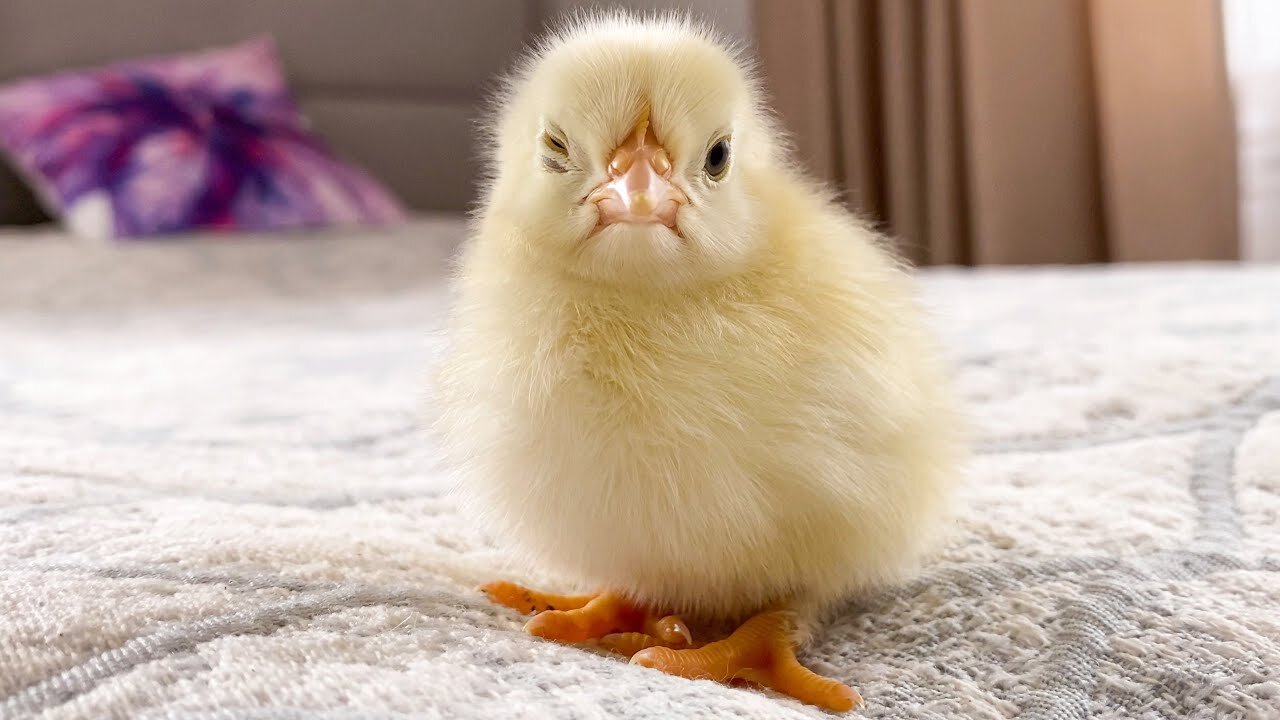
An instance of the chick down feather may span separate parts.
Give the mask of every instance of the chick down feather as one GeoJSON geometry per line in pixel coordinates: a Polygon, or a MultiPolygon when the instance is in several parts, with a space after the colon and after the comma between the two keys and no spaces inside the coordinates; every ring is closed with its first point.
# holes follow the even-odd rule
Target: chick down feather
{"type": "Polygon", "coordinates": [[[814,615],[859,591],[893,582],[909,571],[945,528],[964,443],[943,365],[915,296],[910,275],[880,237],[796,169],[748,62],[705,29],[679,18],[582,17],[540,45],[514,75],[495,106],[488,185],[455,273],[450,346],[436,381],[436,430],[459,489],[494,533],[541,568],[693,617],[735,619],[778,603],[814,615]],[[606,160],[642,116],[652,123],[689,198],[674,229],[640,225],[597,228],[596,210],[582,199],[607,176],[606,160]],[[704,153],[717,138],[731,138],[732,158],[724,178],[708,178],[704,153]]]}

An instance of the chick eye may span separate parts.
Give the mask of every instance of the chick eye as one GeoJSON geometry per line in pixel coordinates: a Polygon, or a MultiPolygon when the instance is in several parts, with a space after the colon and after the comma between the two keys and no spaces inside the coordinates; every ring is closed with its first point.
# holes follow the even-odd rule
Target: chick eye
{"type": "Polygon", "coordinates": [[[544,149],[549,150],[553,156],[540,153],[541,163],[546,170],[557,173],[563,173],[567,172],[566,164],[569,156],[566,141],[560,139],[549,132],[542,132],[541,141],[544,149]]]}
{"type": "Polygon", "coordinates": [[[549,133],[543,133],[542,138],[543,144],[549,149],[558,154],[567,155],[568,151],[566,143],[549,133]]]}
{"type": "Polygon", "coordinates": [[[705,160],[704,169],[709,178],[716,181],[722,180],[726,173],[729,165],[730,153],[729,139],[725,138],[718,141],[709,148],[705,160]]]}

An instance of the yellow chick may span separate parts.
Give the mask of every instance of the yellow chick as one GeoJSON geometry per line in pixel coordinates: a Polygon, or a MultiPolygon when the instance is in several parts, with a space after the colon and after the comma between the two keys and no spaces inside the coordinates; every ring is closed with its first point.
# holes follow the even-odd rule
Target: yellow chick
{"type": "Polygon", "coordinates": [[[591,595],[554,595],[501,581],[484,587],[493,600],[535,615],[526,628],[537,636],[573,643],[593,642],[632,657],[631,662],[687,677],[750,681],[830,709],[846,710],[861,701],[855,690],[802,668],[794,654],[825,615],[856,592],[894,581],[926,550],[944,524],[963,446],[942,366],[917,306],[910,277],[882,240],[795,168],[747,63],[706,29],[679,18],[581,17],[540,45],[502,94],[492,134],[492,174],[457,270],[450,346],[438,377],[440,443],[462,489],[494,530],[543,568],[579,579],[591,595]],[[741,622],[732,635],[706,644],[693,641],[694,622],[741,622]]]}

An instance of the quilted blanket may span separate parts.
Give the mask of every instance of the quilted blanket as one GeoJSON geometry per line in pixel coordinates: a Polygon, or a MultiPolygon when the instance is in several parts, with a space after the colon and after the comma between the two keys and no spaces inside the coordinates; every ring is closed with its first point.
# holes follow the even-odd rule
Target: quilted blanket
{"type": "MultiPolygon", "coordinates": [[[[584,650],[537,641],[521,633],[522,617],[490,606],[472,588],[491,578],[543,579],[512,564],[446,493],[424,432],[426,374],[441,345],[442,265],[459,231],[454,222],[426,219],[400,231],[280,238],[168,241],[111,248],[77,246],[46,230],[0,241],[0,718],[817,718],[825,713],[767,693],[669,677],[584,650]]],[[[1280,268],[1190,266],[921,272],[921,287],[956,368],[956,383],[976,426],[976,457],[965,470],[964,511],[952,542],[907,583],[852,601],[802,658],[815,670],[846,680],[866,697],[856,716],[887,718],[1279,717],[1280,713],[1280,268]]]]}

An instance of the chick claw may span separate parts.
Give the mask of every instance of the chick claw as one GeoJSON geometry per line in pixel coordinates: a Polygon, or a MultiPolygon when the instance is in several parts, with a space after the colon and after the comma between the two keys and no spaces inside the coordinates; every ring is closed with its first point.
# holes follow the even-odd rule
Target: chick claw
{"type": "Polygon", "coordinates": [[[806,703],[839,712],[849,711],[863,700],[858,693],[840,682],[817,675],[800,664],[796,658],[790,637],[790,621],[783,611],[770,611],[751,618],[726,639],[708,644],[696,649],[675,649],[663,647],[651,647],[638,650],[631,658],[631,663],[692,679],[708,679],[724,683],[743,680],[767,687],[806,703]]]}
{"type": "Polygon", "coordinates": [[[659,617],[616,594],[580,595],[567,596],[542,593],[504,580],[483,585],[480,589],[496,603],[534,616],[525,626],[525,630],[535,636],[567,643],[582,643],[594,640],[600,647],[629,656],[639,649],[657,646],[684,648],[692,645],[692,637],[686,625],[680,618],[670,615],[659,617]]]}

